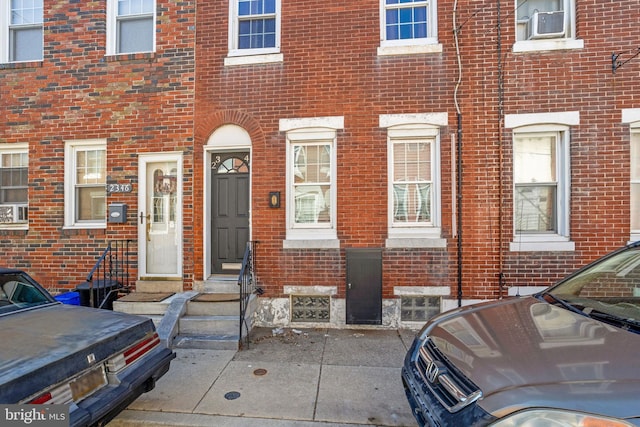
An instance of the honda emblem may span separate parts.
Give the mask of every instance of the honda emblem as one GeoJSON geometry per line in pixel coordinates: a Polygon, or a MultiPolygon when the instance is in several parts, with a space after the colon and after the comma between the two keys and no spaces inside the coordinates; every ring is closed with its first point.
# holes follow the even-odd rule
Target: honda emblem
{"type": "Polygon", "coordinates": [[[439,374],[439,368],[435,362],[431,361],[430,361],[427,366],[425,372],[426,377],[429,382],[431,383],[435,383],[439,374]]]}

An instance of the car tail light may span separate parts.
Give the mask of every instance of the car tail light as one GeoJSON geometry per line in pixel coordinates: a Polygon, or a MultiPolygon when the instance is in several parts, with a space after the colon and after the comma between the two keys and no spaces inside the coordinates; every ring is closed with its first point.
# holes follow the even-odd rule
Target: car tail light
{"type": "Polygon", "coordinates": [[[30,404],[47,404],[51,402],[52,398],[51,393],[47,392],[28,402],[30,404]]]}
{"type": "Polygon", "coordinates": [[[142,340],[116,356],[108,360],[107,365],[108,372],[117,372],[141,357],[160,344],[160,340],[156,331],[154,333],[147,336],[142,340]]]}
{"type": "Polygon", "coordinates": [[[66,404],[71,403],[72,399],[72,392],[70,387],[68,383],[67,383],[41,394],[25,403],[32,404],[66,404]]]}

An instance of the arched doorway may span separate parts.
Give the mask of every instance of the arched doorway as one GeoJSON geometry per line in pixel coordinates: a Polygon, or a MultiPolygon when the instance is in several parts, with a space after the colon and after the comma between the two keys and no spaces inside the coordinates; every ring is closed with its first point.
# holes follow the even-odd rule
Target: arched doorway
{"type": "Polygon", "coordinates": [[[211,230],[212,254],[211,265],[213,274],[237,274],[240,270],[246,244],[250,238],[249,220],[250,216],[250,185],[249,152],[244,152],[214,153],[211,164],[211,187],[212,191],[211,202],[211,230]]]}

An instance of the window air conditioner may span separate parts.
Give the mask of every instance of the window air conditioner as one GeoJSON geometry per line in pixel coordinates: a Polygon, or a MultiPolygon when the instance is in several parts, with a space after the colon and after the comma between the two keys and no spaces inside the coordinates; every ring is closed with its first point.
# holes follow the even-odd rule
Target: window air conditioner
{"type": "Polygon", "coordinates": [[[13,223],[26,222],[28,219],[28,205],[0,205],[0,223],[13,223]]]}
{"type": "Polygon", "coordinates": [[[554,11],[550,12],[534,12],[528,23],[528,39],[553,38],[564,36],[565,32],[565,28],[564,11],[554,11]]]}

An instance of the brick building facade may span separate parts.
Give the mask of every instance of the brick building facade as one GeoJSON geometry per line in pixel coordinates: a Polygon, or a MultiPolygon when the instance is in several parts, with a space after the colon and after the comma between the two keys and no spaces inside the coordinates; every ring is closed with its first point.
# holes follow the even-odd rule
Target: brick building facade
{"type": "Polygon", "coordinates": [[[313,0],[290,2],[285,0],[68,2],[35,0],[34,5],[1,1],[0,94],[1,205],[5,213],[0,225],[1,264],[24,268],[55,292],[80,284],[109,240],[132,240],[138,289],[147,281],[165,280],[168,288],[191,289],[236,271],[247,240],[254,241],[257,282],[264,291],[256,320],[264,324],[413,324],[442,309],[544,287],[593,258],[640,236],[638,178],[640,131],[639,73],[640,17],[635,1],[515,0],[412,1],[370,0],[342,4],[313,0]],[[109,207],[127,205],[126,222],[108,220],[109,207]]]}

